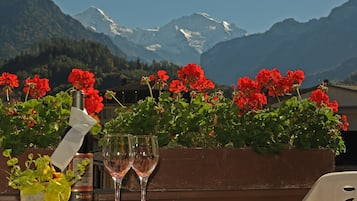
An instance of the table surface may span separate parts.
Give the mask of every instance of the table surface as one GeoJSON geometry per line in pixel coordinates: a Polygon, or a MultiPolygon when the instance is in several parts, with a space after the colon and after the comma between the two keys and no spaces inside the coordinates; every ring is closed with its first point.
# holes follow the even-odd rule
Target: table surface
{"type": "MultiPolygon", "coordinates": [[[[238,200],[247,201],[301,201],[309,189],[299,188],[300,189],[295,189],[277,189],[255,190],[253,189],[249,190],[245,190],[235,191],[229,190],[225,191],[221,190],[211,190],[207,191],[203,190],[199,191],[172,191],[174,190],[166,191],[147,191],[148,201],[240,201],[238,200]]],[[[94,189],[94,201],[114,201],[114,189],[94,189]]],[[[127,191],[123,190],[121,194],[122,201],[136,201],[140,200],[140,191],[127,191]]],[[[9,193],[0,193],[0,201],[19,201],[19,192],[11,192],[9,193]]]]}

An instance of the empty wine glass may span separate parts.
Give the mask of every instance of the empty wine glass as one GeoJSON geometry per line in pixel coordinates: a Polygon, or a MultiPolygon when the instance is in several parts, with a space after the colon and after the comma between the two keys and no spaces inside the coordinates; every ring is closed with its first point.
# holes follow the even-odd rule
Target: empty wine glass
{"type": "Polygon", "coordinates": [[[130,135],[122,134],[114,134],[110,135],[106,135],[104,138],[104,142],[102,150],[103,157],[103,161],[104,165],[110,174],[114,181],[115,195],[115,201],[120,201],[120,191],[122,180],[123,178],[130,169],[133,161],[132,142],[132,138],[130,135]]]}
{"type": "Polygon", "coordinates": [[[138,176],[140,180],[141,190],[141,201],[146,201],[146,192],[148,179],[151,174],[157,165],[159,158],[159,149],[157,136],[149,135],[138,135],[133,137],[133,146],[134,160],[132,166],[133,170],[135,171],[138,176]]]}

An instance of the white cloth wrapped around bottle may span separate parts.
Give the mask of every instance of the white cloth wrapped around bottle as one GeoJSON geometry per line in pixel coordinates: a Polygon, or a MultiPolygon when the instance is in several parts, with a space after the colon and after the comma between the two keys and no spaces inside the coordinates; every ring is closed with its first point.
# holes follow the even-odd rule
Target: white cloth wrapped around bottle
{"type": "Polygon", "coordinates": [[[85,136],[97,122],[94,118],[86,113],[86,111],[81,110],[75,107],[71,107],[71,111],[69,124],[72,128],[68,131],[51,156],[51,162],[62,171],[66,168],[72,159],[81,147],[83,140],[85,136]]]}

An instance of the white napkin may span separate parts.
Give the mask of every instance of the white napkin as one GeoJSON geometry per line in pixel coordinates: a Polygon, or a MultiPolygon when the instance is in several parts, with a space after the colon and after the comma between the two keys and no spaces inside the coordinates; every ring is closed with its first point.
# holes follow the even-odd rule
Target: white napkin
{"type": "Polygon", "coordinates": [[[51,156],[51,160],[52,164],[59,168],[63,171],[68,165],[80,148],[83,142],[84,137],[97,122],[94,118],[87,114],[86,112],[72,106],[71,111],[69,125],[70,123],[71,128],[66,134],[56,149],[51,156]]]}

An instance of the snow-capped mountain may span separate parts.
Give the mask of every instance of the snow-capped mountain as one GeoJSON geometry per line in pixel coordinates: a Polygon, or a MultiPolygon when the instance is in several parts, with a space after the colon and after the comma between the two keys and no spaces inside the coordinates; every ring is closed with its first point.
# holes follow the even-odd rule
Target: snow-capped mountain
{"type": "Polygon", "coordinates": [[[105,12],[100,9],[95,7],[91,7],[79,14],[72,16],[79,21],[86,27],[94,31],[98,32],[103,33],[112,37],[120,34],[126,32],[132,32],[132,30],[128,28],[121,26],[104,13],[105,12]]]}
{"type": "Polygon", "coordinates": [[[91,30],[99,33],[103,33],[111,37],[114,44],[120,48],[121,50],[125,52],[128,58],[133,60],[139,58],[143,61],[147,62],[151,62],[153,60],[165,60],[153,51],[147,49],[141,45],[136,44],[126,38],[120,35],[127,32],[132,34],[133,30],[125,27],[121,26],[104,13],[102,10],[94,7],[90,7],[82,13],[72,16],[76,19],[82,23],[86,27],[91,30]]]}
{"type": "Polygon", "coordinates": [[[165,60],[181,65],[188,63],[199,63],[199,59],[201,54],[211,48],[219,42],[220,42],[246,35],[246,31],[237,27],[236,26],[225,21],[219,21],[205,13],[196,13],[173,20],[164,26],[151,29],[144,29],[138,28],[132,29],[120,25],[104,13],[104,11],[98,8],[92,7],[85,11],[74,16],[73,17],[80,21],[85,26],[94,31],[108,35],[114,38],[120,36],[137,45],[145,48],[145,49],[154,53],[165,60]]]}

